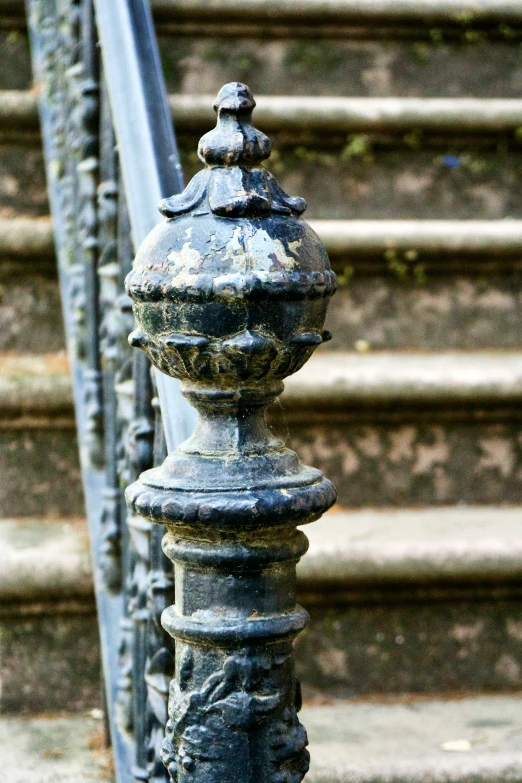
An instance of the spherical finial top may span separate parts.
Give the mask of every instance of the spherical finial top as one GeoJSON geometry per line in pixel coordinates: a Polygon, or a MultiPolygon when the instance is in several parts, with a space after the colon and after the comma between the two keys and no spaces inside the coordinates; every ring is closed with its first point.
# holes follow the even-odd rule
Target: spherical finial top
{"type": "Polygon", "coordinates": [[[235,166],[256,166],[271,155],[271,144],[267,136],[252,126],[252,112],[256,104],[249,87],[236,81],[223,86],[212,106],[218,115],[216,128],[204,135],[199,142],[198,151],[199,158],[208,165],[235,166]]]}
{"type": "Polygon", "coordinates": [[[215,102],[217,126],[200,140],[199,153],[208,165],[191,180],[184,192],[163,200],[159,210],[169,219],[155,227],[138,251],[132,272],[127,276],[127,290],[133,301],[138,328],[131,341],[146,350],[153,363],[164,372],[197,383],[247,387],[261,383],[274,384],[296,371],[329,335],[323,329],[327,300],[335,292],[335,277],[320,239],[300,217],[307,205],[304,199],[287,195],[261,161],[271,153],[269,139],[251,125],[251,116],[255,103],[249,88],[237,82],[223,86],[215,102]]]}

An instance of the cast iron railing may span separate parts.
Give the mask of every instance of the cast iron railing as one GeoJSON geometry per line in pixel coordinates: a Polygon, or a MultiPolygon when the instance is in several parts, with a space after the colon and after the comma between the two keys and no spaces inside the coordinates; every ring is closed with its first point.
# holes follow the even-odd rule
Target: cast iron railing
{"type": "Polygon", "coordinates": [[[200,157],[207,165],[182,194],[182,180],[150,12],[146,0],[26,0],[71,367],[88,519],[91,536],[107,707],[118,783],[177,780],[264,783],[298,783],[308,768],[306,736],[296,717],[299,699],[293,668],[292,639],[306,622],[306,613],[295,604],[295,565],[308,544],[296,525],[317,519],[335,500],[334,487],[317,471],[305,466],[266,429],[263,409],[282,391],[282,379],[297,370],[328,335],[322,329],[327,302],[336,285],[324,248],[300,217],[306,203],[286,195],[260,163],[270,154],[270,141],[250,125],[254,101],[245,85],[229,84],[217,98],[218,126],[200,141],[200,157]],[[186,396],[198,409],[201,420],[193,436],[176,448],[191,433],[196,419],[173,378],[183,380],[186,396]],[[156,208],[161,196],[164,221],[146,238],[131,273],[134,251],[161,217],[156,208]],[[177,598],[175,606],[171,559],[175,565],[177,598]],[[139,327],[136,331],[126,281],[139,327]],[[171,636],[176,639],[176,668],[171,636]]]}

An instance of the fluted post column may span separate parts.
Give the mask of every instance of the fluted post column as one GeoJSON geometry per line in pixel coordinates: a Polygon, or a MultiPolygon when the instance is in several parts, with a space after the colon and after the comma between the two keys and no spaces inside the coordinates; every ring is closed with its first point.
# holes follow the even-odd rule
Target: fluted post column
{"type": "Polygon", "coordinates": [[[300,216],[307,204],[301,199],[287,196],[261,164],[270,154],[270,141],[250,124],[254,101],[248,87],[232,82],[221,90],[214,106],[219,116],[216,128],[200,139],[199,156],[207,164],[181,195],[164,200],[159,208],[168,219],[155,228],[140,248],[127,284],[139,328],[130,336],[132,344],[145,350],[158,369],[182,380],[185,395],[200,413],[194,434],[169,455],[161,467],[146,471],[126,492],[131,511],[167,527],[163,550],[175,565],[176,604],[163,611],[162,625],[175,639],[176,675],[171,685],[164,755],[172,780],[181,783],[299,783],[308,768],[307,736],[297,717],[301,701],[294,673],[293,640],[306,623],[307,613],[296,604],[296,564],[307,548],[307,538],[296,526],[315,520],[335,502],[335,487],[317,470],[307,467],[269,431],[264,410],[283,390],[283,379],[300,368],[328,334],[322,330],[328,299],[335,289],[335,279],[322,243],[300,216]]]}

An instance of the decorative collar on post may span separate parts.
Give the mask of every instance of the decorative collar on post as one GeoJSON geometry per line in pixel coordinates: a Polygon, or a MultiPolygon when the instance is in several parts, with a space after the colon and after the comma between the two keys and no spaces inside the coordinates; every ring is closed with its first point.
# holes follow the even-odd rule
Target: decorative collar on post
{"type": "Polygon", "coordinates": [[[218,115],[217,127],[200,139],[199,156],[207,164],[180,195],[163,200],[159,209],[168,219],[154,228],[140,248],[127,282],[138,327],[129,340],[144,350],[159,370],[182,380],[184,393],[201,414],[194,434],[169,455],[162,466],[145,472],[127,491],[127,501],[134,512],[168,527],[163,547],[176,566],[176,605],[165,610],[162,624],[176,639],[177,674],[172,689],[164,756],[173,780],[201,783],[250,783],[254,767],[256,783],[297,783],[307,770],[306,736],[296,717],[297,702],[291,640],[306,623],[306,612],[295,604],[295,564],[307,548],[307,539],[295,526],[315,520],[335,502],[335,488],[318,470],[305,466],[267,427],[263,410],[283,391],[283,379],[298,370],[329,335],[323,328],[328,300],[335,290],[335,277],[320,239],[300,217],[306,205],[303,199],[287,196],[261,162],[270,155],[270,141],[250,124],[254,100],[247,86],[233,82],[221,90],[214,105],[218,115]]]}

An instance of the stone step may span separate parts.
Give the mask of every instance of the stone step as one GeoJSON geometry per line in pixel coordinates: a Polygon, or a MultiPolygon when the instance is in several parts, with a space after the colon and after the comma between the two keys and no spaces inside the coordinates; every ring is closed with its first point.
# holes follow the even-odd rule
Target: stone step
{"type": "MultiPolygon", "coordinates": [[[[343,25],[347,25],[349,30],[358,25],[382,27],[388,25],[426,26],[439,25],[461,32],[476,25],[512,26],[516,27],[522,23],[522,15],[517,0],[506,0],[499,2],[492,0],[481,0],[470,3],[463,0],[435,0],[420,6],[413,0],[382,0],[376,3],[372,0],[331,0],[327,3],[307,0],[297,9],[293,0],[286,0],[275,5],[269,0],[251,0],[246,7],[241,1],[216,0],[211,3],[200,0],[153,0],[151,4],[156,22],[172,25],[174,33],[179,26],[178,34],[186,34],[195,28],[207,31],[205,23],[224,30],[230,36],[234,30],[241,35],[259,34],[282,35],[309,35],[311,27],[316,34],[325,27],[331,35],[344,35],[343,25]],[[239,25],[243,25],[246,29],[241,30],[239,25]]],[[[1,7],[2,26],[7,28],[22,25],[25,17],[23,0],[3,0],[1,7]]]]}
{"type": "Polygon", "coordinates": [[[317,522],[304,528],[310,542],[310,549],[297,568],[302,591],[323,589],[332,593],[378,586],[445,584],[463,585],[517,582],[522,576],[522,547],[521,508],[496,506],[473,507],[458,506],[445,508],[333,510],[317,522]]]}
{"type": "Polygon", "coordinates": [[[29,779],[37,783],[112,783],[113,777],[111,752],[107,749],[103,729],[103,715],[98,707],[81,715],[58,713],[51,711],[46,715],[26,717],[13,716],[0,718],[0,763],[4,783],[25,783],[29,779]]]}
{"type": "Polygon", "coordinates": [[[48,519],[41,515],[37,518],[0,519],[0,658],[2,662],[2,690],[0,696],[0,713],[26,713],[57,710],[81,710],[97,706],[100,698],[100,670],[97,620],[92,590],[88,536],[84,519],[48,519]]]}
{"type": "MultiPolygon", "coordinates": [[[[522,218],[519,191],[522,163],[518,145],[500,143],[492,149],[468,144],[464,141],[454,144],[442,138],[440,147],[402,143],[397,149],[380,143],[373,135],[364,133],[338,137],[323,132],[320,139],[329,143],[337,138],[332,148],[317,148],[305,142],[285,147],[278,139],[274,138],[274,153],[267,163],[286,192],[304,197],[308,202],[307,216],[308,220],[426,220],[493,220],[522,218]]],[[[0,144],[0,172],[6,172],[0,179],[0,216],[45,216],[49,212],[41,151],[36,142],[30,146],[19,141],[0,144]]],[[[186,182],[202,168],[195,153],[199,134],[189,136],[178,136],[182,164],[186,182]]],[[[343,263],[353,262],[348,256],[343,263]]]]}
{"type": "MultiPolygon", "coordinates": [[[[376,702],[348,701],[319,706],[304,706],[300,717],[307,729],[312,763],[306,779],[313,783],[463,783],[519,783],[522,779],[522,707],[519,695],[501,696],[482,695],[455,700],[423,699],[376,702]]],[[[0,719],[0,763],[9,783],[25,783],[28,773],[39,783],[93,783],[100,780],[110,781],[110,751],[105,751],[99,712],[82,715],[53,714],[22,719],[14,717],[0,719]]]]}
{"type": "Polygon", "coordinates": [[[304,708],[301,718],[308,731],[312,761],[308,778],[311,783],[439,783],[493,783],[522,780],[522,705],[518,694],[514,696],[480,696],[458,700],[438,700],[434,699],[378,703],[350,702],[304,708]]]}
{"type": "MultiPolygon", "coordinates": [[[[310,550],[298,566],[300,590],[312,599],[315,590],[320,603],[325,595],[341,595],[346,592],[390,585],[413,585],[446,584],[467,585],[517,582],[522,576],[522,556],[521,507],[486,506],[403,509],[332,510],[316,523],[303,527],[310,541],[310,550]]],[[[92,599],[88,533],[83,519],[45,519],[27,518],[0,520],[0,596],[2,602],[64,600],[69,598],[92,599]]]]}
{"type": "MultiPolygon", "coordinates": [[[[521,221],[312,221],[326,243],[338,276],[339,289],[330,306],[328,326],[334,336],[328,347],[338,350],[356,349],[360,344],[374,350],[519,350],[522,326],[521,255],[521,221]]],[[[11,218],[0,220],[0,349],[25,353],[54,352],[64,347],[64,341],[50,219],[11,218]]]]}
{"type": "MultiPolygon", "coordinates": [[[[518,503],[522,489],[522,454],[519,434],[522,391],[522,363],[518,352],[491,353],[487,352],[433,354],[318,352],[301,372],[289,380],[280,404],[273,406],[270,415],[274,430],[309,463],[322,469],[337,485],[340,503],[346,507],[518,503]]],[[[0,506],[3,516],[39,515],[43,506],[49,515],[81,514],[83,506],[76,448],[76,436],[70,392],[64,369],[52,365],[56,358],[40,356],[35,360],[36,371],[27,371],[33,361],[29,356],[18,359],[4,356],[0,358],[4,371],[0,375],[0,401],[4,414],[0,431],[0,457],[5,478],[0,488],[0,506]],[[22,476],[19,470],[19,454],[24,453],[25,469],[22,476]]]]}
{"type": "MultiPolygon", "coordinates": [[[[243,10],[240,24],[230,21],[225,25],[221,16],[211,21],[157,19],[157,30],[167,84],[170,92],[186,95],[207,93],[214,95],[225,82],[239,80],[248,83],[256,94],[279,95],[327,95],[381,97],[396,96],[518,98],[521,68],[519,55],[520,27],[504,23],[474,26],[468,22],[455,22],[452,30],[448,26],[408,24],[352,25],[276,25],[268,18],[261,24],[247,21],[243,10]]],[[[21,16],[18,23],[19,30],[1,29],[5,18],[0,15],[0,47],[5,54],[0,75],[0,89],[31,89],[31,74],[29,53],[21,16]]],[[[4,1],[0,6],[0,14],[5,7],[4,1]]]]}
{"type": "Polygon", "coordinates": [[[364,696],[373,693],[460,693],[479,690],[502,691],[522,687],[522,658],[520,651],[522,620],[520,507],[454,507],[409,509],[373,509],[334,511],[304,530],[310,539],[310,551],[298,566],[300,602],[308,609],[312,620],[297,642],[297,667],[308,698],[364,696]]]}
{"type": "MultiPolygon", "coordinates": [[[[420,254],[451,256],[481,256],[488,259],[498,256],[519,256],[522,252],[522,220],[508,218],[499,220],[309,220],[310,224],[321,238],[333,260],[347,256],[382,256],[387,251],[395,251],[399,254],[409,250],[415,250],[420,254]]],[[[0,220],[0,258],[17,260],[23,264],[38,257],[49,261],[54,255],[54,242],[51,218],[14,217],[0,220]]]]}
{"type": "MultiPolygon", "coordinates": [[[[473,98],[367,97],[276,95],[256,95],[256,123],[268,133],[312,131],[338,133],[373,132],[397,133],[415,129],[428,133],[433,132],[441,134],[496,133],[516,130],[522,123],[522,101],[515,98],[473,98]]],[[[170,106],[178,131],[204,132],[215,124],[215,113],[212,108],[215,94],[182,94],[169,96],[170,106]]],[[[0,92],[0,131],[38,131],[37,97],[33,91],[4,90],[0,92]]]]}
{"type": "MultiPolygon", "coordinates": [[[[297,641],[297,667],[306,699],[345,698],[375,694],[463,693],[483,690],[502,691],[522,687],[522,658],[519,647],[522,636],[522,537],[520,531],[520,507],[449,507],[400,511],[393,509],[335,510],[304,530],[310,538],[310,550],[298,567],[298,598],[311,614],[310,624],[297,641]]],[[[88,543],[84,525],[77,520],[18,519],[0,521],[0,651],[4,666],[0,712],[59,708],[78,709],[97,698],[98,676],[97,627],[88,568],[88,543]]]]}
{"type": "MultiPolygon", "coordinates": [[[[352,353],[322,349],[314,354],[303,368],[285,380],[285,390],[282,397],[285,412],[298,418],[303,410],[307,418],[311,409],[320,416],[354,411],[359,419],[362,412],[384,411],[389,413],[449,410],[480,411],[480,418],[484,418],[484,411],[492,409],[493,416],[503,406],[511,412],[522,402],[522,356],[521,352],[425,353],[371,352],[368,347],[360,346],[360,352],[352,353]]],[[[42,414],[48,416],[71,414],[73,403],[67,356],[63,353],[44,355],[26,355],[0,354],[0,408],[4,414],[13,416],[42,414]]]]}

